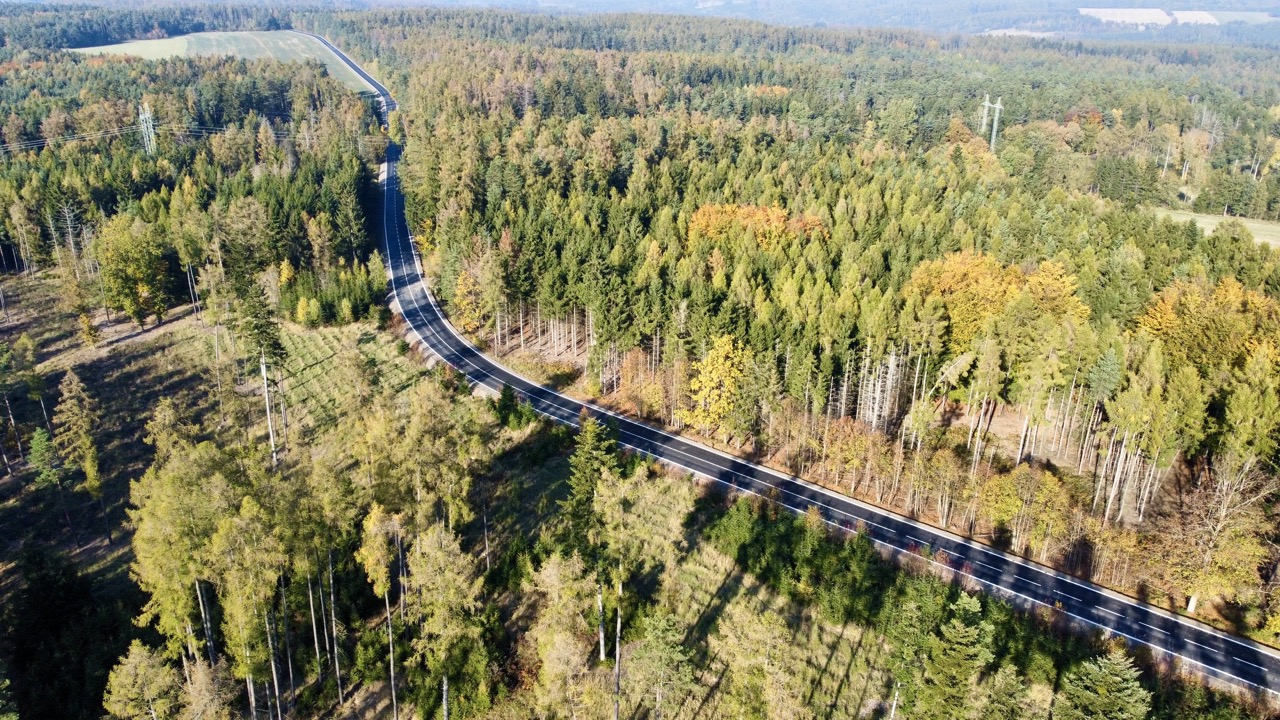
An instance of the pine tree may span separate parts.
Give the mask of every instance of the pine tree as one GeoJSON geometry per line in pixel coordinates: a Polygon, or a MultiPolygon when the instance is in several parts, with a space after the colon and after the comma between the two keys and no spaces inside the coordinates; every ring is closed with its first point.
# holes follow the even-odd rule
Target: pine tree
{"type": "MultiPolygon", "coordinates": [[[[0,672],[0,720],[20,720],[17,709],[12,701],[9,689],[10,680],[0,672]]],[[[0,666],[0,670],[4,669],[0,666]]]]}
{"type": "Polygon", "coordinates": [[[528,637],[536,650],[540,661],[534,692],[534,702],[541,715],[561,717],[574,714],[570,707],[578,693],[578,684],[586,668],[586,660],[592,644],[583,617],[593,594],[593,584],[587,576],[581,559],[575,556],[567,558],[555,553],[545,561],[531,580],[531,590],[537,591],[540,601],[539,612],[528,632],[528,637]]]}
{"type": "Polygon", "coordinates": [[[462,551],[455,536],[441,523],[436,522],[417,535],[409,551],[407,585],[409,621],[418,628],[418,636],[412,640],[412,654],[409,662],[423,669],[433,678],[438,677],[442,688],[442,699],[451,683],[456,693],[460,687],[470,695],[484,694],[484,672],[469,678],[449,677],[460,669],[473,671],[486,666],[486,649],[478,643],[480,636],[476,615],[480,607],[481,581],[473,558],[462,551]]]}
{"type": "Polygon", "coordinates": [[[181,720],[233,720],[232,704],[235,700],[234,690],[224,663],[220,662],[216,665],[212,665],[198,659],[189,665],[189,678],[183,687],[181,720]]]}
{"type": "Polygon", "coordinates": [[[997,718],[1020,719],[1030,716],[1027,693],[1026,681],[1019,676],[1014,666],[1006,664],[1001,666],[984,684],[981,689],[984,698],[980,711],[982,718],[997,718]]]}
{"type": "Polygon", "coordinates": [[[993,656],[986,643],[992,629],[981,621],[981,604],[976,598],[965,593],[951,607],[953,618],[940,629],[940,634],[929,638],[926,644],[926,654],[922,669],[914,716],[931,720],[960,720],[968,716],[970,708],[974,705],[975,685],[979,673],[993,656]]]}
{"type": "Polygon", "coordinates": [[[630,657],[627,669],[623,674],[624,687],[623,691],[633,708],[647,707],[652,709],[654,718],[674,717],[695,685],[688,651],[682,645],[682,632],[673,616],[668,613],[659,611],[644,618],[640,628],[642,635],[630,657]]]}
{"type": "Polygon", "coordinates": [[[398,518],[387,514],[380,504],[374,503],[363,523],[362,543],[356,553],[356,559],[364,569],[375,594],[383,598],[386,615],[386,628],[388,643],[388,664],[394,717],[398,718],[398,705],[396,699],[394,632],[389,600],[392,584],[390,569],[394,551],[391,543],[394,535],[399,533],[398,518]]]}
{"type": "Polygon", "coordinates": [[[33,434],[30,440],[29,453],[29,461],[36,472],[35,485],[39,488],[61,487],[61,468],[56,447],[47,431],[39,427],[33,434]]]}

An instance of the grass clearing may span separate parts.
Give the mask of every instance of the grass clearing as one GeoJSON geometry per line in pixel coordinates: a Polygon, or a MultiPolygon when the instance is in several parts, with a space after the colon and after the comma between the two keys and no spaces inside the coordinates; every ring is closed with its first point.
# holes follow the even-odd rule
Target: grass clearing
{"type": "Polygon", "coordinates": [[[75,319],[57,308],[52,284],[44,274],[31,278],[11,277],[4,280],[10,318],[0,329],[0,339],[10,343],[26,332],[38,343],[37,365],[45,384],[38,398],[19,388],[10,394],[13,410],[25,447],[34,429],[46,427],[46,414],[52,417],[58,400],[58,386],[68,369],[77,372],[100,407],[101,421],[96,433],[102,473],[102,501],[98,504],[86,493],[68,488],[63,501],[55,493],[31,487],[32,472],[19,461],[0,481],[0,598],[11,589],[13,565],[25,543],[61,550],[69,554],[105,598],[132,597],[136,589],[126,572],[132,557],[125,514],[130,481],[140,476],[151,462],[152,448],[141,441],[151,409],[161,397],[172,397],[195,419],[214,409],[215,399],[202,392],[204,357],[212,353],[188,308],[175,308],[164,323],[141,329],[116,313],[110,323],[98,311],[95,315],[103,340],[95,347],[85,347],[75,331],[75,319]]]}
{"type": "Polygon", "coordinates": [[[97,55],[131,56],[151,60],[178,57],[216,56],[229,55],[249,60],[272,59],[288,62],[318,61],[325,65],[330,75],[356,92],[367,92],[371,89],[359,76],[331,51],[316,39],[301,33],[285,31],[205,32],[161,39],[139,40],[111,45],[71,49],[75,52],[97,55]]]}
{"type": "Polygon", "coordinates": [[[1228,217],[1161,208],[1157,208],[1155,212],[1162,217],[1168,217],[1181,222],[1193,220],[1207,233],[1211,233],[1224,220],[1238,220],[1251,232],[1257,241],[1275,247],[1280,247],[1280,223],[1253,219],[1228,217]]]}

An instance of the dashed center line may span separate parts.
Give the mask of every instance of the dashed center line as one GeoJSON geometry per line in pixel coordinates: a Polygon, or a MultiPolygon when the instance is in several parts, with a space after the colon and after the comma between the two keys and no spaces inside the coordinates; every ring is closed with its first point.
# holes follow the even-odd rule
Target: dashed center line
{"type": "Polygon", "coordinates": [[[1232,656],[1234,660],[1245,664],[1265,671],[1267,669],[1265,667],[1249,661],[1240,658],[1235,656],[1232,656]]]}

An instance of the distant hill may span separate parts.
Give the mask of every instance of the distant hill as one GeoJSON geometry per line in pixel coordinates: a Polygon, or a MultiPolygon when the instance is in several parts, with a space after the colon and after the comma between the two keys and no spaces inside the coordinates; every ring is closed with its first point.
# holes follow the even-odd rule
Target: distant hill
{"type": "Polygon", "coordinates": [[[1105,0],[945,0],[916,3],[875,0],[844,2],[837,0],[552,0],[528,0],[513,2],[444,1],[429,4],[508,7],[555,12],[650,12],[742,18],[789,25],[902,27],[947,33],[1057,36],[1177,42],[1208,42],[1280,47],[1280,32],[1268,22],[1280,20],[1280,3],[1223,0],[1170,4],[1148,0],[1109,2],[1105,0]],[[1144,11],[1145,15],[1165,17],[1166,22],[1120,23],[1082,14],[1085,7],[1144,11]]]}

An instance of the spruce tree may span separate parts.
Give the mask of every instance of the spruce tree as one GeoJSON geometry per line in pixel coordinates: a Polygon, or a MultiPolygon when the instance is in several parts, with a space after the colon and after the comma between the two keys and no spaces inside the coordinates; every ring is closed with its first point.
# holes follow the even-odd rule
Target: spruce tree
{"type": "Polygon", "coordinates": [[[179,712],[180,681],[177,671],[166,663],[162,656],[135,639],[126,654],[110,673],[104,703],[110,717],[122,720],[165,720],[178,717],[179,712]]]}
{"type": "Polygon", "coordinates": [[[585,414],[581,417],[580,429],[574,453],[570,460],[569,496],[560,503],[564,519],[566,539],[573,551],[578,553],[589,566],[593,563],[597,554],[595,546],[599,521],[594,509],[594,501],[597,486],[604,472],[609,471],[617,475],[617,461],[614,441],[607,427],[597,420],[585,414]]]}
{"type": "Polygon", "coordinates": [[[1148,716],[1152,695],[1140,685],[1138,672],[1129,658],[1119,650],[1086,662],[1067,675],[1054,705],[1054,717],[1058,720],[1142,720],[1148,716]]]}
{"type": "Polygon", "coordinates": [[[83,382],[73,371],[68,371],[60,384],[60,400],[54,412],[55,442],[59,454],[68,468],[80,470],[85,475],[81,487],[95,499],[100,499],[101,491],[96,445],[94,439],[94,431],[98,426],[100,418],[96,401],[90,396],[83,382]]]}
{"type": "Polygon", "coordinates": [[[975,683],[979,673],[993,656],[986,643],[991,629],[980,621],[981,607],[978,599],[965,593],[952,606],[953,618],[939,630],[941,634],[928,638],[915,712],[916,717],[933,720],[959,720],[966,717],[974,703],[975,683]]]}

